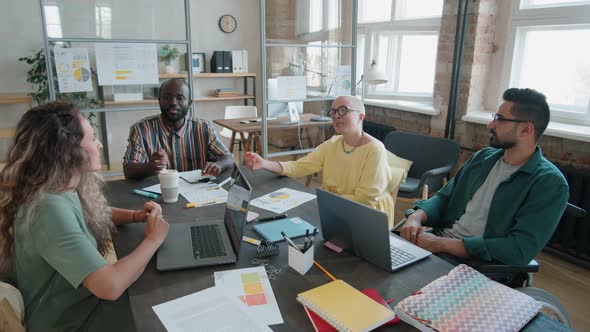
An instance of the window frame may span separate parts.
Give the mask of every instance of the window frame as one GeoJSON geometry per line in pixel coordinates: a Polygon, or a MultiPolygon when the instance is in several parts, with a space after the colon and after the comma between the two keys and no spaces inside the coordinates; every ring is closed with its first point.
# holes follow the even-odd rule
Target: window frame
{"type": "MultiPolygon", "coordinates": [[[[409,19],[397,17],[396,11],[399,7],[396,0],[392,0],[391,13],[389,21],[357,23],[357,36],[361,35],[365,36],[365,48],[364,53],[365,59],[358,60],[362,63],[362,74],[369,69],[372,59],[375,59],[378,65],[384,59],[376,59],[379,47],[379,42],[377,37],[381,34],[387,34],[396,35],[400,40],[403,35],[433,35],[439,38],[440,34],[441,19],[442,15],[437,17],[413,18],[409,19]]],[[[388,92],[377,91],[376,87],[368,85],[365,89],[361,89],[361,93],[363,98],[374,100],[403,101],[432,104],[434,99],[434,83],[431,93],[409,93],[396,91],[388,92]]],[[[395,61],[394,68],[400,68],[401,57],[397,56],[395,61]]],[[[438,42],[436,48],[436,53],[435,60],[438,56],[438,42]]],[[[431,74],[435,75],[436,71],[431,74]]]]}
{"type": "MultiPolygon", "coordinates": [[[[518,75],[515,69],[519,67],[522,60],[522,47],[520,39],[522,31],[534,31],[549,30],[553,27],[560,29],[566,29],[566,25],[573,27],[583,25],[590,25],[590,4],[580,5],[565,4],[561,6],[537,7],[521,9],[521,5],[525,0],[517,0],[513,5],[508,25],[506,45],[504,53],[504,64],[502,68],[502,72],[500,84],[502,92],[511,87],[518,78],[513,75],[518,75]]],[[[573,124],[590,125],[590,98],[584,113],[572,110],[563,109],[562,105],[550,104],[551,112],[551,121],[573,124]]],[[[502,102],[500,94],[498,103],[502,102]]]]}

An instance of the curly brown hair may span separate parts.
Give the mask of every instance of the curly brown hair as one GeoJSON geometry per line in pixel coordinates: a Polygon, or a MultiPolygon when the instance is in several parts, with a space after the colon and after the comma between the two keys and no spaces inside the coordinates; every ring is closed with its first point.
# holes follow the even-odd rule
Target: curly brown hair
{"type": "MultiPolygon", "coordinates": [[[[15,216],[21,207],[30,207],[29,211],[34,211],[44,193],[57,193],[75,189],[79,196],[86,220],[97,241],[98,250],[103,255],[108,249],[111,233],[114,229],[111,217],[111,211],[102,192],[102,180],[94,173],[83,172],[87,162],[87,155],[81,144],[84,134],[81,122],[82,116],[78,108],[72,104],[57,102],[52,102],[27,111],[17,125],[14,143],[9,151],[6,166],[0,172],[0,268],[5,269],[9,268],[13,245],[15,216]]],[[[28,223],[34,214],[29,212],[23,222],[28,223]]]]}

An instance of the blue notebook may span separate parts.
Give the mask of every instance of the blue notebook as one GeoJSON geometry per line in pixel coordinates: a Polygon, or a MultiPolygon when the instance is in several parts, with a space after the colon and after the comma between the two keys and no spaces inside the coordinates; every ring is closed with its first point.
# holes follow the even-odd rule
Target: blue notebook
{"type": "Polygon", "coordinates": [[[309,234],[312,234],[315,227],[302,219],[298,217],[292,217],[271,222],[261,223],[254,226],[254,230],[267,240],[271,242],[276,242],[283,241],[284,239],[280,232],[284,232],[290,238],[295,238],[305,236],[307,228],[309,230],[309,234]]]}

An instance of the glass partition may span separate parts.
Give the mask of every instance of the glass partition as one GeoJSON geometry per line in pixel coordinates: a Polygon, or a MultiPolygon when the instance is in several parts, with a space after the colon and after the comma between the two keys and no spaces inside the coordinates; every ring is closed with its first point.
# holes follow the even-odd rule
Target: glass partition
{"type": "Polygon", "coordinates": [[[170,40],[185,39],[186,26],[184,18],[184,0],[170,0],[166,1],[150,0],[127,0],[123,1],[107,0],[44,0],[43,4],[49,38],[86,38],[119,39],[170,40]]]}
{"type": "Polygon", "coordinates": [[[352,18],[353,0],[291,0],[286,6],[284,1],[266,1],[266,26],[270,27],[265,32],[267,44],[304,44],[315,41],[331,45],[352,45],[352,30],[353,22],[352,18]]]}

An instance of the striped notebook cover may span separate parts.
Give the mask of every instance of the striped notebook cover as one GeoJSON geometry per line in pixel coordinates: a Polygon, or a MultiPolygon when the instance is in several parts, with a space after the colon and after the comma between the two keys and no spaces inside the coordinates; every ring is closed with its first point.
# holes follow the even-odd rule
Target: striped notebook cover
{"type": "Polygon", "coordinates": [[[393,319],[395,315],[391,310],[386,308],[350,285],[341,280],[336,280],[302,293],[298,294],[297,300],[315,313],[339,331],[349,331],[356,332],[372,330],[393,319]]]}
{"type": "Polygon", "coordinates": [[[529,296],[489,279],[485,276],[467,265],[458,265],[446,275],[430,283],[417,293],[403,300],[393,309],[399,318],[423,331],[518,331],[540,311],[541,304],[529,296]]]}

